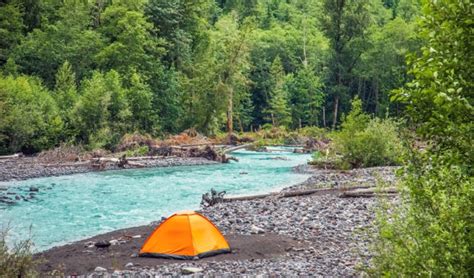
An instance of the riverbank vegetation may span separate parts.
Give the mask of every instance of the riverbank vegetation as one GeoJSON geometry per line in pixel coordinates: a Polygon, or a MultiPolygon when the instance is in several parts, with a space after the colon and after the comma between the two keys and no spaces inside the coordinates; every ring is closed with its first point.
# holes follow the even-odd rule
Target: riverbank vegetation
{"type": "Polygon", "coordinates": [[[402,190],[400,206],[381,212],[378,218],[378,236],[376,240],[373,272],[374,276],[439,276],[472,277],[474,273],[474,194],[472,166],[474,162],[473,143],[474,126],[473,117],[473,73],[474,49],[472,32],[474,4],[470,1],[440,1],[426,3],[424,10],[425,17],[421,20],[421,34],[428,42],[427,46],[422,48],[422,54],[410,56],[410,73],[414,76],[413,80],[393,96],[406,105],[406,117],[412,127],[416,127],[416,136],[429,143],[422,150],[412,146],[405,158],[407,162],[404,167],[400,185],[402,190]]]}
{"type": "Polygon", "coordinates": [[[1,277],[36,277],[38,274],[35,268],[41,261],[37,259],[34,259],[31,250],[33,243],[29,240],[22,241],[16,244],[13,248],[8,248],[6,239],[8,230],[2,230],[0,233],[0,261],[1,277]]]}
{"type": "Polygon", "coordinates": [[[327,135],[330,142],[325,149],[320,149],[313,153],[313,159],[309,164],[323,168],[342,169],[347,169],[363,167],[385,166],[392,165],[400,165],[402,162],[403,147],[400,135],[398,123],[394,120],[389,118],[374,118],[367,114],[362,109],[362,100],[355,98],[352,103],[352,108],[348,115],[343,118],[340,131],[334,132],[327,135]]]}

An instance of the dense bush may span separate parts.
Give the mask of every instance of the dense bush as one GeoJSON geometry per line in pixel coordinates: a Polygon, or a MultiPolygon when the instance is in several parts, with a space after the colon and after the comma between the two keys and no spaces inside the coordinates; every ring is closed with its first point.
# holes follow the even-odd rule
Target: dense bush
{"type": "Polygon", "coordinates": [[[335,155],[339,155],[342,163],[341,167],[346,168],[368,167],[390,165],[396,165],[400,163],[400,158],[402,150],[402,146],[398,135],[396,122],[390,119],[380,119],[376,118],[372,119],[362,111],[362,105],[361,100],[355,99],[352,103],[352,110],[343,120],[342,127],[340,131],[333,134],[332,150],[335,155]]]}
{"type": "Polygon", "coordinates": [[[35,268],[38,262],[33,259],[31,251],[32,244],[29,240],[21,242],[17,244],[10,250],[6,244],[6,232],[2,231],[0,234],[0,277],[36,277],[37,275],[35,268]]]}
{"type": "Polygon", "coordinates": [[[473,237],[472,238],[473,225],[474,179],[465,174],[461,168],[456,166],[437,162],[433,164],[427,161],[418,161],[420,165],[410,165],[404,171],[407,175],[402,180],[403,192],[400,205],[395,208],[387,204],[379,211],[376,223],[379,230],[373,248],[375,255],[372,262],[374,267],[368,272],[377,277],[384,276],[390,273],[410,277],[416,276],[451,277],[471,277],[474,272],[473,237]]]}
{"type": "Polygon", "coordinates": [[[26,153],[30,153],[49,148],[57,144],[59,135],[62,129],[63,125],[56,103],[46,88],[42,86],[41,82],[34,78],[22,76],[16,77],[11,76],[5,77],[0,77],[0,153],[8,153],[22,151],[26,153]]]}
{"type": "Polygon", "coordinates": [[[425,14],[421,23],[421,33],[428,43],[420,55],[411,57],[411,70],[414,80],[394,95],[395,99],[404,103],[407,108],[407,120],[416,131],[418,137],[428,142],[423,150],[413,149],[407,159],[408,164],[402,171],[400,186],[402,192],[399,207],[381,211],[377,219],[378,235],[374,245],[374,254],[370,274],[377,277],[414,277],[474,277],[474,182],[472,166],[474,164],[473,141],[474,123],[472,118],[474,114],[472,93],[474,89],[472,76],[474,47],[472,37],[472,23],[474,3],[470,1],[426,1],[423,10],[425,14]]]}

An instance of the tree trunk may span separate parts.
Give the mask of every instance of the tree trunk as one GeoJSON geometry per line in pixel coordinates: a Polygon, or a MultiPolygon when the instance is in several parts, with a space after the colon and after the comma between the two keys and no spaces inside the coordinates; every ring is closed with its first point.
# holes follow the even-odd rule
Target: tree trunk
{"type": "Polygon", "coordinates": [[[244,132],[243,126],[240,115],[238,115],[238,121],[241,134],[242,133],[244,132]]]}
{"type": "Polygon", "coordinates": [[[373,87],[374,91],[375,105],[375,115],[378,116],[379,110],[379,97],[378,82],[376,81],[374,81],[373,87]]]}
{"type": "Polygon", "coordinates": [[[322,108],[322,113],[323,113],[322,117],[323,119],[323,127],[326,128],[326,113],[324,105],[322,108]]]}
{"type": "Polygon", "coordinates": [[[229,134],[233,133],[233,88],[229,88],[228,102],[227,107],[227,130],[229,134]]]}
{"type": "Polygon", "coordinates": [[[335,130],[337,122],[338,110],[339,100],[339,96],[336,96],[335,98],[334,105],[334,109],[333,120],[332,129],[335,130]]]}

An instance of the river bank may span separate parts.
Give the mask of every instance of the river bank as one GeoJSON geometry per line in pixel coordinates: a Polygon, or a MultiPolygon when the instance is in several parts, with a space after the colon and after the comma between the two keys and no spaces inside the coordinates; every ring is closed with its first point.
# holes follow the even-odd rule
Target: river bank
{"type": "Polygon", "coordinates": [[[155,275],[182,275],[191,267],[205,275],[260,275],[292,276],[301,275],[324,276],[356,276],[357,265],[365,264],[370,256],[368,249],[368,239],[377,203],[376,198],[340,198],[338,189],[353,185],[374,183],[378,178],[393,183],[395,168],[385,167],[362,169],[348,171],[318,170],[308,167],[303,170],[313,175],[305,182],[283,190],[294,190],[304,188],[321,188],[330,187],[335,189],[322,194],[287,198],[268,197],[263,199],[222,203],[199,211],[213,221],[228,239],[234,252],[197,261],[186,261],[147,259],[135,257],[139,248],[148,235],[160,223],[154,222],[149,225],[111,232],[67,245],[53,248],[34,256],[45,260],[38,268],[44,274],[56,270],[65,275],[85,275],[89,277],[102,277],[107,276],[120,277],[126,275],[133,277],[149,277],[155,275]],[[99,240],[108,240],[115,244],[106,251],[97,249],[92,245],[99,240]]]}
{"type": "MultiPolygon", "coordinates": [[[[134,166],[128,165],[124,165],[124,167],[120,167],[115,163],[105,163],[103,168],[99,168],[88,162],[49,163],[45,163],[36,157],[19,157],[19,158],[4,160],[0,160],[0,182],[16,180],[24,180],[33,178],[66,175],[99,171],[126,169],[134,168],[134,166]]],[[[206,165],[219,163],[202,157],[166,157],[160,156],[152,159],[148,158],[136,159],[134,161],[140,168],[159,167],[183,166],[206,165]]]]}

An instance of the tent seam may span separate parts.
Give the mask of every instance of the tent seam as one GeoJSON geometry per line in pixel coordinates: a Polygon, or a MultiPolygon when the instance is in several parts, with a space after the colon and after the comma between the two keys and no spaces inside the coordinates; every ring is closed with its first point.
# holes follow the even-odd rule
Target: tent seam
{"type": "Polygon", "coordinates": [[[188,221],[189,231],[190,231],[191,243],[193,250],[193,256],[199,255],[197,253],[197,251],[194,245],[193,232],[192,233],[191,223],[189,215],[186,215],[188,221]],[[197,254],[194,254],[195,253],[197,254]]]}

